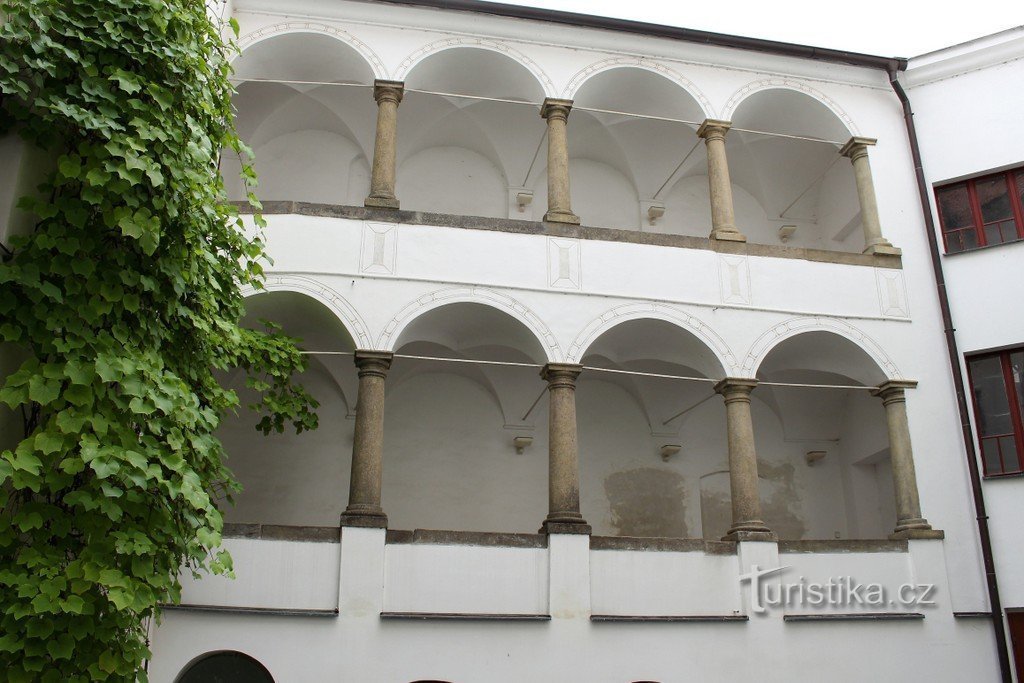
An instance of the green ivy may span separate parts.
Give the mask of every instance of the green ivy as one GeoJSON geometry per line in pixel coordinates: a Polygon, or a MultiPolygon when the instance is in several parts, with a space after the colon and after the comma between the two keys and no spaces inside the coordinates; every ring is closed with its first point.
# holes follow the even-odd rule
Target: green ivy
{"type": "MultiPolygon", "coordinates": [[[[262,286],[262,218],[248,231],[227,198],[218,168],[221,151],[249,156],[234,130],[228,62],[235,47],[210,20],[203,0],[0,0],[0,134],[17,134],[57,160],[38,192],[18,205],[35,218],[30,232],[10,239],[0,263],[0,349],[26,359],[0,386],[0,400],[23,417],[23,438],[0,455],[0,666],[4,681],[145,681],[148,620],[158,617],[158,605],[180,600],[179,571],[231,572],[230,558],[221,550],[222,506],[238,488],[224,464],[224,450],[214,434],[222,415],[237,408],[238,398],[217,381],[227,371],[243,367],[256,396],[262,431],[316,428],[315,401],[290,378],[305,367],[295,342],[277,332],[242,328],[242,288],[262,286]]],[[[247,165],[242,173],[250,188],[256,177],[247,165]]]]}

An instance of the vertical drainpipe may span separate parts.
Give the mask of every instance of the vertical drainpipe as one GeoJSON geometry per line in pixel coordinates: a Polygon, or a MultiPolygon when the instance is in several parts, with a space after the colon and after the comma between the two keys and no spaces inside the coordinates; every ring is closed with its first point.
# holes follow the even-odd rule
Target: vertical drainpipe
{"type": "Polygon", "coordinates": [[[905,123],[910,144],[921,206],[926,228],[932,267],[939,299],[950,366],[956,393],[963,439],[966,449],[967,461],[982,552],[992,620],[1002,678],[1005,683],[1012,683],[1011,666],[993,557],[987,514],[960,362],[960,355],[956,340],[929,197],[910,100],[897,78],[898,71],[905,69],[905,63],[894,63],[889,68],[889,83],[902,104],[905,123]]]}

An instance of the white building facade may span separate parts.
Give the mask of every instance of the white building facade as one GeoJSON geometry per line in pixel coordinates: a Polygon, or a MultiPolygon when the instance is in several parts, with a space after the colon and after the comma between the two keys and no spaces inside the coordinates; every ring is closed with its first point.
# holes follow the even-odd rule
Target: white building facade
{"type": "Polygon", "coordinates": [[[962,380],[972,452],[979,476],[978,486],[992,546],[992,568],[997,576],[1002,613],[1017,681],[1024,671],[1024,580],[1020,574],[1022,533],[1019,526],[1022,464],[1021,385],[1024,368],[1024,308],[1016,291],[1024,245],[1024,126],[1017,114],[1024,105],[1024,96],[1016,89],[1004,90],[1004,85],[1024,79],[1024,30],[1018,28],[912,59],[906,73],[907,90],[913,102],[926,182],[955,341],[955,355],[962,380]]]}
{"type": "MultiPolygon", "coordinates": [[[[232,468],[246,489],[226,514],[236,578],[192,580],[152,634],[151,681],[187,681],[241,667],[233,680],[475,681],[892,680],[998,680],[1000,673],[984,570],[955,395],[908,135],[889,73],[906,62],[625,24],[588,27],[556,13],[524,19],[467,2],[447,10],[420,3],[237,0],[227,8],[241,26],[237,105],[239,131],[255,151],[271,257],[266,292],[250,297],[250,316],[277,321],[311,353],[304,384],[320,402],[320,430],[262,438],[244,416],[222,428],[232,468]]],[[[962,124],[963,110],[924,115],[964,81],[915,75],[906,82],[919,115],[925,160],[941,157],[942,125],[962,124]]],[[[932,184],[1013,165],[1024,150],[993,144],[991,157],[960,154],[928,173],[932,184]]],[[[968,353],[1024,342],[1011,298],[1004,323],[961,343],[968,353]]]]}

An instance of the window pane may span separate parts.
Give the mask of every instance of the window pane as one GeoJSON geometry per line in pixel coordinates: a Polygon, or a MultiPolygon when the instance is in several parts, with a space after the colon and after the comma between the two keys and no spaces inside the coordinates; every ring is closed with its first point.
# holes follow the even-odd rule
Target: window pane
{"type": "Polygon", "coordinates": [[[1012,210],[1006,182],[1005,175],[976,181],[975,187],[982,214],[983,222],[989,222],[1012,217],[1012,210]]]}
{"type": "Polygon", "coordinates": [[[988,474],[1001,474],[1003,471],[999,456],[998,439],[993,438],[981,440],[985,473],[988,474]]]}
{"type": "Polygon", "coordinates": [[[1024,169],[1016,172],[1015,181],[1021,206],[1024,207],[1024,169]]]}
{"type": "Polygon", "coordinates": [[[971,360],[969,366],[975,400],[978,410],[978,429],[981,436],[1003,435],[1013,431],[1000,357],[991,356],[971,360]]]}
{"type": "Polygon", "coordinates": [[[1003,472],[1018,472],[1020,469],[1014,437],[1011,435],[998,438],[1003,462],[1003,472]]]}
{"type": "Polygon", "coordinates": [[[1024,424],[1024,351],[1018,351],[1010,353],[1010,362],[1013,381],[1018,407],[1020,413],[1021,423],[1024,424]]]}
{"type": "Polygon", "coordinates": [[[974,226],[974,220],[971,209],[966,185],[958,185],[938,190],[937,194],[940,214],[944,230],[948,232],[955,229],[974,226]]]}
{"type": "Polygon", "coordinates": [[[959,232],[959,234],[962,240],[963,249],[972,249],[978,247],[978,241],[976,232],[972,229],[959,232]]]}

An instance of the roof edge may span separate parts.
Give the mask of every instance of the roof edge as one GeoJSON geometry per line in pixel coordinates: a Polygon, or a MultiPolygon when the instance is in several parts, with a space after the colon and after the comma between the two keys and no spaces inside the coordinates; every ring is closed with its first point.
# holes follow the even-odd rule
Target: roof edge
{"type": "Polygon", "coordinates": [[[637,34],[701,44],[760,52],[792,57],[878,69],[888,72],[905,70],[908,62],[907,58],[885,57],[825,48],[657,24],[577,13],[478,0],[359,0],[365,2],[374,2],[444,10],[479,13],[497,16],[637,34]]]}

